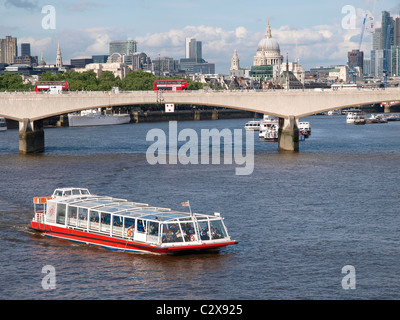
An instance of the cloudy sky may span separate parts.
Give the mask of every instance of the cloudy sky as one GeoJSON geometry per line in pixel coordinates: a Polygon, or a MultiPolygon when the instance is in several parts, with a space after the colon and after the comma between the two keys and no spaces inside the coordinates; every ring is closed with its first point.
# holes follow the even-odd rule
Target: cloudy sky
{"type": "MultiPolygon", "coordinates": [[[[269,18],[273,37],[278,40],[283,55],[289,54],[289,60],[299,60],[305,69],[317,66],[327,66],[346,63],[347,51],[358,48],[363,20],[366,14],[375,17],[375,26],[380,27],[381,14],[383,10],[391,11],[392,16],[398,16],[400,12],[399,0],[296,0],[249,0],[245,1],[229,0],[103,0],[97,1],[83,0],[58,1],[54,0],[0,0],[0,38],[10,35],[18,38],[18,44],[30,41],[32,54],[40,56],[42,50],[46,63],[55,63],[57,46],[60,40],[64,64],[69,64],[71,58],[90,57],[95,54],[108,54],[109,41],[132,39],[138,41],[138,51],[144,52],[154,59],[160,55],[179,59],[185,56],[185,37],[193,37],[203,42],[203,59],[216,64],[216,71],[220,73],[228,73],[234,49],[237,49],[242,67],[250,67],[259,41],[264,37],[267,22],[269,18]],[[49,11],[47,6],[52,6],[55,12],[49,11]]],[[[371,34],[367,28],[364,35],[361,50],[369,52],[371,48],[371,34]]]]}

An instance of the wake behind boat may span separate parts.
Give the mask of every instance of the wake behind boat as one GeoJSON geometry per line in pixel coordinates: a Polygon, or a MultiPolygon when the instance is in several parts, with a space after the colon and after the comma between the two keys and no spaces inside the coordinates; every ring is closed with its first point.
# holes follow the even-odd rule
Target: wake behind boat
{"type": "MultiPolygon", "coordinates": [[[[168,254],[181,252],[214,250],[238,243],[231,239],[220,214],[210,215],[180,212],[165,208],[152,207],[147,204],[132,202],[122,199],[94,195],[84,188],[61,188],[55,190],[51,197],[34,197],[34,216],[31,222],[31,228],[43,233],[47,236],[101,246],[113,250],[136,253],[168,254]]],[[[181,205],[190,204],[186,202],[181,205]]]]}
{"type": "Polygon", "coordinates": [[[130,114],[102,114],[100,111],[91,109],[92,110],[84,110],[79,113],[72,113],[68,114],[69,127],[90,126],[96,126],[113,125],[126,124],[130,122],[130,114]]]}

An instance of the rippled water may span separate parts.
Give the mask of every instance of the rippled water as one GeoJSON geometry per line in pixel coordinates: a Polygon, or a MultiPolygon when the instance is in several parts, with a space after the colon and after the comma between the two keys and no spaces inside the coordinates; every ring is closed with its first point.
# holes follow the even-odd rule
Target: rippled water
{"type": "MultiPolygon", "coordinates": [[[[18,155],[18,130],[0,133],[0,242],[1,246],[0,299],[292,299],[400,299],[399,237],[400,233],[399,190],[400,158],[400,122],[359,126],[346,125],[344,116],[315,116],[308,118],[312,125],[312,137],[301,145],[299,154],[277,151],[277,144],[259,142],[255,137],[255,169],[251,176],[235,176],[236,165],[149,165],[146,159],[146,150],[153,142],[146,142],[146,133],[153,128],[168,130],[168,123],[137,124],[109,127],[45,129],[46,153],[37,155],[18,155]],[[222,212],[230,234],[239,244],[212,254],[173,256],[138,255],[119,253],[66,241],[47,238],[30,231],[28,227],[32,214],[32,197],[49,195],[58,186],[86,186],[94,193],[114,196],[180,210],[180,202],[190,199],[193,210],[203,213],[222,212]],[[356,290],[342,289],[342,267],[353,265],[356,271],[356,290]],[[43,290],[41,283],[44,275],[42,267],[52,265],[56,272],[56,290],[43,290]]],[[[241,129],[247,120],[180,122],[177,129],[192,128],[198,132],[202,129],[241,129]]]]}

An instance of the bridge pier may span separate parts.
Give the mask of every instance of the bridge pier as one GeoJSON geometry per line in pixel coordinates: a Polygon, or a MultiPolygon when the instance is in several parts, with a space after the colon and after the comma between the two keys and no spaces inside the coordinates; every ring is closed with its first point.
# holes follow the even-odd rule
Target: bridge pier
{"type": "Polygon", "coordinates": [[[391,111],[390,104],[388,103],[384,105],[384,113],[391,113],[391,111]]]}
{"type": "Polygon", "coordinates": [[[295,116],[290,116],[287,118],[279,118],[279,136],[278,138],[279,150],[290,151],[295,151],[295,152],[299,151],[299,131],[297,122],[295,116]]]}
{"type": "Polygon", "coordinates": [[[30,121],[30,119],[25,119],[21,122],[19,122],[19,149],[20,153],[24,154],[31,153],[39,153],[44,152],[44,139],[43,120],[34,121],[30,121]]]}

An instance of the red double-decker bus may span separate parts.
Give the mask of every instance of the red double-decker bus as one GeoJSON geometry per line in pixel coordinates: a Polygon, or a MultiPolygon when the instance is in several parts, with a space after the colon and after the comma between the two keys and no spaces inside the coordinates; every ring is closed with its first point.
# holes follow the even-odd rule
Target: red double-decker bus
{"type": "Polygon", "coordinates": [[[188,90],[188,85],[186,80],[156,80],[154,83],[154,90],[157,91],[161,90],[168,91],[181,91],[188,90]]]}
{"type": "Polygon", "coordinates": [[[35,82],[35,92],[39,93],[42,92],[51,92],[60,93],[69,91],[69,83],[66,81],[39,81],[35,82]]]}

